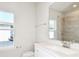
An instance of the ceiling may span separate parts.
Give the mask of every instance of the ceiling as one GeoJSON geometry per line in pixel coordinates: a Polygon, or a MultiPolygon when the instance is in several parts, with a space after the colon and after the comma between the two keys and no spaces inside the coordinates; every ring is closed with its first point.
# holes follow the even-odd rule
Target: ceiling
{"type": "Polygon", "coordinates": [[[56,10],[64,13],[65,13],[75,9],[79,8],[79,2],[56,2],[54,3],[49,7],[54,9],[56,10]],[[76,5],[78,6],[75,8],[73,8],[74,3],[76,5]]]}

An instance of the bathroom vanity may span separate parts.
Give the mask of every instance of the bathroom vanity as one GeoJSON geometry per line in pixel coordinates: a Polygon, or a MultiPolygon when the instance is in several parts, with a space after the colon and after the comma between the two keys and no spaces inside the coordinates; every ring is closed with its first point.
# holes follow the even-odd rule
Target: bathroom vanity
{"type": "MultiPolygon", "coordinates": [[[[35,43],[35,57],[79,57],[79,45],[75,43],[69,48],[63,47],[61,43],[59,45],[59,42],[57,46],[57,44],[50,44],[52,43],[48,44],[50,43],[46,43],[42,42],[44,43],[35,43]]],[[[55,42],[55,41],[54,40],[54,42],[55,42]]]]}

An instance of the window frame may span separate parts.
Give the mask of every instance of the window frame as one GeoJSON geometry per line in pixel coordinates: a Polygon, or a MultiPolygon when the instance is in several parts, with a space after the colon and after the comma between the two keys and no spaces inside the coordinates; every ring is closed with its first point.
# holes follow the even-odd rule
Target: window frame
{"type": "Polygon", "coordinates": [[[56,18],[51,18],[53,19],[49,19],[48,24],[48,33],[49,39],[54,40],[52,39],[56,39],[56,36],[57,32],[56,34],[57,30],[57,22],[56,18]],[[54,24],[55,28],[54,27],[52,32],[54,32],[54,37],[52,38],[50,38],[50,29],[51,31],[50,26],[50,20],[55,20],[55,26],[54,24]]]}
{"type": "MultiPolygon", "coordinates": [[[[11,29],[7,29],[8,30],[13,30],[13,45],[10,47],[14,46],[14,42],[15,30],[15,24],[14,26],[15,23],[15,13],[10,11],[2,10],[0,10],[0,11],[4,12],[11,13],[14,15],[13,18],[13,23],[8,22],[4,22],[9,24],[10,26],[10,24],[13,25],[13,28],[11,29]]],[[[1,22],[0,23],[5,23],[3,22],[1,22]]],[[[6,47],[8,47],[7,45],[6,47]]],[[[1,30],[2,30],[2,29],[1,28],[1,30]]],[[[6,30],[6,29],[5,29],[5,30],[6,30]]]]}

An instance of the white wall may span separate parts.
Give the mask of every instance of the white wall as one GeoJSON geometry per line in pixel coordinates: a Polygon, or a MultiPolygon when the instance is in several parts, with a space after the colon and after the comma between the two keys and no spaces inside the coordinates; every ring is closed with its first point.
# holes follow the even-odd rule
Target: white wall
{"type": "Polygon", "coordinates": [[[51,4],[52,3],[43,2],[39,2],[41,3],[37,3],[37,9],[36,7],[37,13],[37,42],[41,42],[45,41],[49,39],[48,34],[48,25],[49,13],[49,7],[51,4]]]}
{"type": "Polygon", "coordinates": [[[8,3],[2,3],[1,1],[0,6],[0,10],[9,11],[14,13],[15,15],[15,28],[16,26],[15,31],[14,44],[16,46],[21,46],[21,47],[26,49],[27,50],[32,50],[34,41],[35,41],[35,20],[36,22],[35,17],[35,12],[36,14],[35,9],[35,3],[28,3],[30,2],[26,3],[22,2],[23,3],[10,3],[12,2],[8,3]]]}
{"type": "Polygon", "coordinates": [[[23,47],[27,50],[32,50],[33,45],[35,40],[35,24],[36,26],[35,21],[36,21],[35,18],[35,4],[33,3],[18,3],[18,6],[16,7],[19,7],[16,12],[16,24],[15,22],[16,26],[16,29],[15,42],[16,43],[15,46],[17,45],[17,46],[21,45],[23,47]]]}

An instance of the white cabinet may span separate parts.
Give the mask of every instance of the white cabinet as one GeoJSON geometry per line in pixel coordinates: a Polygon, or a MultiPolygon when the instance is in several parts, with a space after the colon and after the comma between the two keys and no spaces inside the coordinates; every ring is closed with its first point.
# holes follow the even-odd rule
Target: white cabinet
{"type": "Polygon", "coordinates": [[[48,57],[50,55],[44,50],[46,49],[39,48],[35,48],[35,57],[48,57]]]}
{"type": "Polygon", "coordinates": [[[35,57],[56,57],[56,54],[54,52],[50,53],[52,52],[48,49],[42,46],[37,46],[39,45],[35,44],[35,57]]]}

